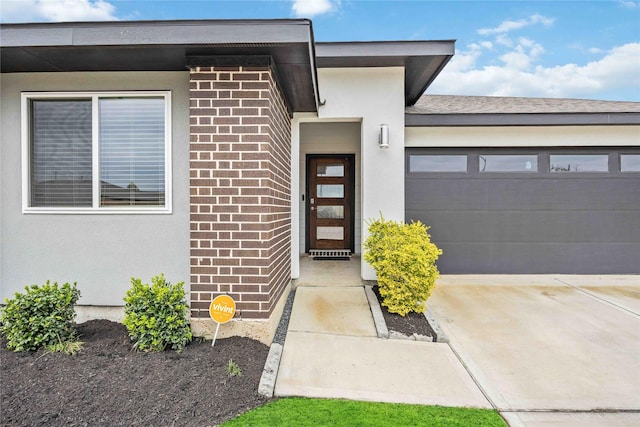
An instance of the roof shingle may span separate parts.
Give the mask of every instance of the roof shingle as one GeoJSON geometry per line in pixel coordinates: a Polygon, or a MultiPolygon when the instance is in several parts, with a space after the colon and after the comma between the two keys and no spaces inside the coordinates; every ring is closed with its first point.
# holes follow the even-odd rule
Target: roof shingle
{"type": "Polygon", "coordinates": [[[414,105],[405,109],[406,114],[544,114],[598,113],[621,113],[640,112],[640,102],[605,101],[580,99],[536,98],[501,97],[476,96],[436,95],[423,95],[414,105]]]}

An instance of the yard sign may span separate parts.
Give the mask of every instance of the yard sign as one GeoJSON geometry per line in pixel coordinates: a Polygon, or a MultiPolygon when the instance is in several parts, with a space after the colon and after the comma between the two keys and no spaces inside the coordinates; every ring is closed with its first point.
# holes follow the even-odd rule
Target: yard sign
{"type": "Polygon", "coordinates": [[[217,324],[217,325],[214,337],[212,341],[212,347],[214,346],[217,336],[220,324],[230,321],[234,316],[236,309],[235,301],[229,295],[219,295],[212,300],[209,309],[210,316],[217,324]]]}

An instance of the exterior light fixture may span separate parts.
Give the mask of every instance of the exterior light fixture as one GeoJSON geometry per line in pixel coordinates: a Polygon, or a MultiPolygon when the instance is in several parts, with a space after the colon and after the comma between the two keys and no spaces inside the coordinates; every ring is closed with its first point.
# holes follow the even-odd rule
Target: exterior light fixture
{"type": "Polygon", "coordinates": [[[388,149],[389,147],[389,125],[387,124],[381,124],[380,126],[379,139],[379,148],[384,149],[388,149]]]}

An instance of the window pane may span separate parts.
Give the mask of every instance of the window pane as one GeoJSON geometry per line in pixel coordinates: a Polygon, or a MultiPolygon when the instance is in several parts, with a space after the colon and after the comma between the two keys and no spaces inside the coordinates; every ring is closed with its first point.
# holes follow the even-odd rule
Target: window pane
{"type": "Polygon", "coordinates": [[[608,172],[608,154],[577,154],[575,155],[550,155],[550,172],[608,172]]]}
{"type": "Polygon", "coordinates": [[[467,172],[467,155],[410,155],[409,162],[409,168],[410,172],[467,172]]]}
{"type": "Polygon", "coordinates": [[[144,205],[163,206],[165,202],[165,155],[164,151],[165,141],[165,107],[164,98],[105,98],[99,100],[100,130],[99,134],[101,194],[100,201],[101,206],[139,206],[144,205]]]}
{"type": "Polygon", "coordinates": [[[317,167],[317,177],[344,177],[344,164],[318,164],[317,167]]]}
{"type": "Polygon", "coordinates": [[[530,155],[479,155],[479,172],[537,172],[537,155],[534,154],[530,155]]]}
{"type": "Polygon", "coordinates": [[[324,219],[344,219],[344,206],[317,206],[317,218],[324,219]]]}
{"type": "Polygon", "coordinates": [[[92,135],[91,100],[32,100],[31,105],[31,194],[30,207],[87,207],[92,205],[92,135]]]}
{"type": "Polygon", "coordinates": [[[620,156],[621,172],[640,172],[640,154],[621,154],[620,156]]]}
{"type": "Polygon", "coordinates": [[[344,198],[344,186],[341,184],[318,184],[317,187],[317,198],[344,198]]]}
{"type": "Polygon", "coordinates": [[[321,226],[316,228],[316,240],[344,240],[344,227],[325,227],[321,226]]]}

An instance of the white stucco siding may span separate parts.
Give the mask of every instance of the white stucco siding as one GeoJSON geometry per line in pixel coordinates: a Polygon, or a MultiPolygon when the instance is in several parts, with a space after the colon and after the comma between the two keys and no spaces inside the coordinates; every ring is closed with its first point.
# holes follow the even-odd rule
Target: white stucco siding
{"type": "MultiPolygon", "coordinates": [[[[360,245],[367,237],[366,221],[382,214],[389,219],[404,220],[404,68],[400,67],[383,68],[322,68],[318,70],[320,98],[325,104],[319,108],[318,117],[322,121],[341,120],[361,121],[360,174],[361,189],[360,194],[361,217],[360,222],[361,232],[360,245]],[[378,137],[381,124],[389,124],[390,147],[385,150],[378,147],[378,137]]],[[[375,272],[363,259],[361,273],[364,280],[375,280],[375,272]]]]}
{"type": "Polygon", "coordinates": [[[576,146],[635,146],[640,145],[640,126],[551,126],[547,127],[526,126],[522,127],[407,127],[405,133],[405,147],[526,147],[530,146],[541,147],[576,146]]]}
{"type": "Polygon", "coordinates": [[[189,76],[186,72],[121,73],[51,73],[3,74],[1,79],[2,111],[0,142],[0,178],[1,198],[0,213],[1,259],[0,294],[2,298],[9,297],[29,284],[42,283],[48,279],[60,282],[77,282],[82,295],[79,303],[85,305],[122,305],[125,291],[130,287],[130,277],[139,277],[148,282],[153,275],[163,272],[171,282],[189,282],[189,76]],[[66,214],[22,213],[21,195],[22,175],[21,166],[20,103],[21,91],[45,91],[134,91],[138,90],[171,90],[172,106],[171,168],[173,210],[171,214],[95,214],[66,214]]]}

